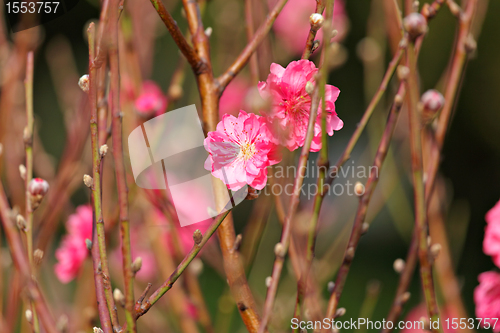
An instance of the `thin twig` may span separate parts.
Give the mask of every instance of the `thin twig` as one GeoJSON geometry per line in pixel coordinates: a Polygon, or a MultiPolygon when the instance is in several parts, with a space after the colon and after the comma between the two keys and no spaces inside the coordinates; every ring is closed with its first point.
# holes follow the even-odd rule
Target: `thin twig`
{"type": "Polygon", "coordinates": [[[116,306],[115,306],[110,283],[109,272],[106,250],[106,246],[104,224],[102,210],[101,185],[101,158],[98,145],[97,109],[96,90],[96,75],[97,69],[94,64],[95,54],[95,27],[92,22],[88,27],[89,57],[89,98],[91,119],[90,120],[91,143],[92,149],[92,173],[93,183],[91,187],[94,207],[93,207],[96,218],[97,242],[93,242],[92,247],[99,246],[100,263],[106,300],[113,328],[119,328],[116,306]]]}
{"type": "MultiPolygon", "coordinates": [[[[311,24],[311,26],[303,53],[301,58],[303,59],[307,59],[311,56],[315,37],[320,27],[319,25],[315,25],[311,24]]],[[[316,4],[315,14],[316,13],[322,14],[325,8],[325,4],[324,1],[326,0],[318,0],[316,4]]],[[[328,21],[326,22],[332,22],[330,21],[332,20],[328,21]]]]}
{"type": "MultiPolygon", "coordinates": [[[[409,70],[409,76],[407,82],[406,80],[409,99],[408,112],[409,110],[410,133],[411,159],[415,206],[415,225],[418,229],[418,252],[420,264],[420,272],[421,280],[428,311],[433,322],[439,320],[439,311],[436,298],[431,265],[429,258],[428,244],[428,226],[427,213],[425,199],[425,192],[423,180],[423,168],[421,138],[421,121],[418,109],[418,102],[420,97],[417,76],[416,56],[413,42],[411,42],[406,53],[409,70]]],[[[441,332],[441,329],[436,329],[432,328],[432,332],[441,332]]]]}
{"type": "Polygon", "coordinates": [[[161,19],[165,25],[175,42],[193,69],[196,74],[200,74],[208,69],[204,62],[201,58],[189,44],[183,35],[176,22],[171,15],[166,9],[161,0],[151,0],[151,2],[158,13],[161,19]]]}
{"type": "Polygon", "coordinates": [[[132,260],[130,238],[130,228],[128,198],[128,189],[126,181],[125,166],[123,152],[122,125],[122,115],[120,103],[120,79],[118,45],[118,26],[119,0],[112,0],[110,4],[111,10],[109,29],[110,34],[109,51],[110,77],[110,111],[112,115],[112,131],[113,153],[116,177],[120,215],[120,229],[123,273],[125,288],[125,315],[127,324],[128,332],[133,333],[137,331],[135,322],[134,309],[134,274],[132,270],[132,260]]]}

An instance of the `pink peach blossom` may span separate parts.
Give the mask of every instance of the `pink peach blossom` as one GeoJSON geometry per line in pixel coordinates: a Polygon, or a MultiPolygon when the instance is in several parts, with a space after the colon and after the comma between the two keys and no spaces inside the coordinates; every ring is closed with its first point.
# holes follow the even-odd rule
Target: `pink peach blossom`
{"type": "Polygon", "coordinates": [[[220,179],[232,190],[238,190],[247,184],[259,190],[265,186],[267,181],[267,167],[279,162],[276,156],[276,146],[273,142],[274,140],[268,128],[268,124],[263,117],[253,114],[247,114],[245,111],[241,110],[238,118],[226,114],[219,123],[215,132],[209,132],[204,142],[205,149],[210,153],[205,163],[205,169],[210,170],[214,176],[220,179]]]}
{"type": "MultiPolygon", "coordinates": [[[[315,12],[316,1],[310,0],[289,0],[275,21],[273,28],[277,36],[282,42],[287,51],[297,55],[302,54],[306,43],[310,28],[309,16],[315,12]]],[[[339,42],[343,40],[347,34],[349,23],[345,10],[344,0],[336,0],[334,5],[333,22],[333,26],[338,32],[333,40],[339,42]]],[[[322,43],[323,37],[322,29],[320,29],[315,38],[322,43]]],[[[273,0],[269,2],[273,5],[276,1],[273,0]]]]}
{"type": "Polygon", "coordinates": [[[494,263],[500,268],[500,200],[486,215],[485,217],[487,224],[485,231],[485,235],[483,243],[483,250],[485,254],[492,256],[494,263]]]}
{"type": "Polygon", "coordinates": [[[68,283],[76,277],[82,264],[89,253],[86,244],[86,239],[92,239],[92,229],[93,213],[90,205],[82,205],[77,208],[75,213],[70,216],[66,224],[66,228],[68,232],[63,238],[60,247],[56,250],[55,255],[58,262],[55,266],[55,273],[58,279],[64,283],[68,283]]]}
{"type": "Polygon", "coordinates": [[[476,317],[483,318],[483,327],[489,325],[493,330],[496,333],[500,332],[500,323],[497,323],[495,327],[493,327],[497,319],[489,320],[487,318],[500,318],[500,274],[496,272],[491,271],[480,274],[478,278],[479,284],[474,291],[474,300],[476,307],[476,317]]]}
{"type": "Polygon", "coordinates": [[[237,77],[231,81],[224,91],[220,99],[219,106],[219,112],[221,119],[224,114],[230,114],[236,117],[240,109],[247,109],[248,107],[247,103],[245,103],[245,98],[250,87],[249,83],[246,80],[239,77],[237,77]]]}
{"type": "MultiPolygon", "coordinates": [[[[259,90],[264,98],[270,98],[272,105],[270,111],[262,111],[272,124],[272,129],[281,144],[292,151],[304,145],[311,105],[311,98],[307,93],[305,87],[308,82],[314,82],[314,76],[318,70],[312,61],[307,60],[301,60],[290,62],[286,68],[274,63],[271,66],[269,75],[266,82],[259,82],[259,90]]],[[[343,127],[343,123],[337,115],[335,111],[335,102],[340,92],[338,88],[331,85],[326,85],[327,131],[328,135],[333,135],[334,131],[338,131],[343,127]]],[[[318,114],[314,128],[314,135],[310,151],[319,151],[321,148],[321,107],[316,111],[318,114]]]]}
{"type": "Polygon", "coordinates": [[[138,112],[145,117],[156,116],[160,115],[164,113],[167,107],[168,102],[166,97],[160,88],[155,82],[151,81],[145,81],[142,86],[140,95],[137,98],[135,102],[135,106],[138,112]]]}

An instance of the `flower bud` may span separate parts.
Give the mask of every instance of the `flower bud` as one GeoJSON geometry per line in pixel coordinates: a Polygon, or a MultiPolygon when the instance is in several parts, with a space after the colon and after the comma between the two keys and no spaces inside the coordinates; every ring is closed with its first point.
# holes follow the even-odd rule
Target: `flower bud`
{"type": "Polygon", "coordinates": [[[89,90],[90,83],[89,76],[88,74],[84,74],[79,80],[78,84],[81,89],[85,92],[88,92],[89,90]]]}
{"type": "Polygon", "coordinates": [[[345,259],[348,261],[352,261],[352,258],[353,260],[355,254],[355,250],[353,246],[349,247],[346,251],[345,255],[345,259]]]}
{"type": "Polygon", "coordinates": [[[132,263],[131,267],[134,274],[136,274],[142,267],[142,259],[141,257],[137,257],[132,263]]]}
{"type": "Polygon", "coordinates": [[[24,180],[26,179],[26,171],[27,173],[26,167],[22,164],[20,165],[19,166],[19,170],[21,178],[24,180]]]}
{"type": "Polygon", "coordinates": [[[333,293],[335,287],[335,283],[333,281],[329,281],[327,285],[327,289],[330,294],[333,293]]]}
{"type": "Polygon", "coordinates": [[[89,188],[92,188],[93,184],[93,178],[90,176],[86,174],[83,177],[83,181],[85,185],[89,188]]]}
{"type": "Polygon", "coordinates": [[[29,182],[28,187],[28,191],[30,195],[31,212],[37,209],[44,197],[47,193],[49,189],[49,185],[48,182],[43,179],[39,178],[34,178],[29,182]]]}
{"type": "Polygon", "coordinates": [[[410,299],[411,295],[411,293],[410,292],[406,292],[402,294],[401,299],[402,302],[405,303],[410,299]]]}
{"type": "Polygon", "coordinates": [[[97,327],[94,327],[93,329],[93,333],[104,333],[102,329],[97,327]]]}
{"type": "Polygon", "coordinates": [[[402,273],[406,265],[406,264],[404,260],[400,258],[399,258],[394,261],[393,266],[394,270],[398,273],[402,273]]]}
{"type": "Polygon", "coordinates": [[[28,187],[28,192],[32,195],[38,195],[45,196],[49,189],[49,184],[44,179],[38,178],[34,178],[29,182],[28,187]]]}
{"type": "Polygon", "coordinates": [[[343,308],[338,308],[335,314],[335,318],[341,317],[341,316],[345,315],[346,311],[346,309],[342,307],[343,308]]]}
{"type": "Polygon", "coordinates": [[[92,249],[92,242],[91,240],[87,238],[86,240],[85,238],[85,243],[88,250],[91,251],[92,249]]]}
{"type": "Polygon", "coordinates": [[[362,225],[361,230],[361,234],[365,234],[369,229],[370,226],[369,223],[365,222],[362,225]]]}
{"type": "Polygon", "coordinates": [[[266,287],[269,288],[271,285],[272,281],[272,277],[271,276],[267,276],[269,277],[266,277],[265,282],[266,287]]]}
{"type": "Polygon", "coordinates": [[[465,41],[465,45],[464,46],[466,51],[470,54],[475,52],[477,48],[477,43],[472,34],[469,34],[466,39],[465,41]]]}
{"type": "Polygon", "coordinates": [[[354,191],[356,195],[356,196],[360,197],[361,196],[365,193],[365,189],[364,185],[360,182],[356,182],[355,186],[354,187],[354,191]]]}
{"type": "Polygon", "coordinates": [[[253,200],[257,199],[260,193],[259,191],[250,186],[248,186],[248,191],[247,195],[245,199],[248,200],[253,200]]]}
{"type": "Polygon", "coordinates": [[[31,310],[29,309],[25,311],[25,316],[28,322],[31,323],[32,323],[33,318],[33,314],[31,310]]]}
{"type": "Polygon", "coordinates": [[[38,265],[40,264],[42,260],[45,252],[40,249],[36,249],[34,252],[33,257],[34,255],[34,261],[36,265],[38,265]]]}
{"type": "Polygon", "coordinates": [[[202,241],[203,240],[203,236],[200,230],[198,229],[196,229],[193,234],[193,238],[195,245],[199,245],[202,241]]]}
{"type": "Polygon", "coordinates": [[[27,223],[23,216],[21,215],[17,215],[16,218],[16,224],[19,230],[26,232],[27,230],[27,223]]]}
{"type": "Polygon", "coordinates": [[[113,292],[113,297],[116,303],[120,304],[123,307],[125,307],[125,297],[123,293],[122,293],[120,289],[116,288],[115,288],[113,292]]]}
{"type": "Polygon", "coordinates": [[[404,29],[409,33],[410,37],[414,39],[423,34],[427,31],[427,22],[424,16],[419,13],[412,13],[410,14],[404,18],[403,23],[404,29]]]}
{"type": "Polygon", "coordinates": [[[209,37],[211,36],[213,31],[212,27],[207,27],[205,30],[205,34],[208,38],[209,37]]]}
{"type": "Polygon", "coordinates": [[[317,29],[319,29],[323,23],[324,21],[323,15],[318,13],[314,13],[310,15],[309,20],[312,28],[317,29]]]}
{"type": "Polygon", "coordinates": [[[436,90],[432,89],[426,91],[421,97],[420,101],[422,106],[422,118],[425,123],[431,122],[435,117],[440,109],[444,106],[445,100],[442,94],[436,90]]]}
{"type": "Polygon", "coordinates": [[[108,150],[108,146],[105,144],[101,146],[99,150],[99,151],[101,158],[105,156],[107,154],[108,150]]]}
{"type": "Polygon", "coordinates": [[[0,142],[0,157],[2,155],[3,151],[3,146],[0,142]]]}
{"type": "Polygon", "coordinates": [[[318,40],[314,40],[311,48],[311,54],[315,52],[319,47],[320,45],[320,41],[318,40]]]}
{"type": "Polygon", "coordinates": [[[203,263],[201,259],[197,258],[195,258],[190,264],[188,267],[188,268],[193,275],[196,276],[200,275],[203,270],[203,263]]]}
{"type": "Polygon", "coordinates": [[[397,75],[399,80],[402,81],[407,79],[409,75],[410,72],[408,67],[403,65],[399,65],[397,68],[397,75]]]}
{"type": "Polygon", "coordinates": [[[282,243],[280,242],[275,245],[274,252],[277,257],[279,257],[283,258],[285,255],[285,249],[282,243]]]}
{"type": "Polygon", "coordinates": [[[441,252],[442,246],[438,243],[434,244],[430,247],[430,252],[432,256],[434,259],[438,257],[439,253],[441,252]]]}
{"type": "Polygon", "coordinates": [[[306,84],[305,89],[306,93],[310,95],[312,95],[314,90],[314,83],[310,81],[309,80],[306,84]]]}

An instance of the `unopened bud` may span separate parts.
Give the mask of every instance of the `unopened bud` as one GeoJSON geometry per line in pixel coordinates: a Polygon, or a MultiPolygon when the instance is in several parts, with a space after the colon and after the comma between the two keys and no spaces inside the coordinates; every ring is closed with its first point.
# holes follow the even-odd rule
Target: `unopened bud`
{"type": "Polygon", "coordinates": [[[205,30],[205,35],[208,37],[210,37],[213,31],[212,27],[207,27],[205,30]]]}
{"type": "Polygon", "coordinates": [[[335,283],[333,281],[329,281],[327,285],[327,289],[330,294],[333,293],[335,287],[335,283]]]}
{"type": "Polygon", "coordinates": [[[25,316],[28,322],[31,323],[32,323],[33,318],[33,314],[31,310],[29,309],[25,311],[25,316]]]}
{"type": "Polygon", "coordinates": [[[269,277],[266,277],[265,282],[266,287],[269,288],[271,285],[272,281],[272,277],[271,276],[267,276],[269,277]]]}
{"type": "Polygon", "coordinates": [[[322,15],[318,13],[312,13],[314,14],[310,15],[309,20],[312,28],[317,29],[319,29],[320,28],[324,21],[323,15],[322,15]]]}
{"type": "Polygon", "coordinates": [[[282,243],[280,242],[276,244],[274,248],[274,252],[277,257],[283,258],[285,255],[285,249],[282,243]]]}
{"type": "Polygon", "coordinates": [[[131,268],[134,275],[142,268],[142,264],[143,262],[141,257],[137,257],[132,263],[131,268]]]}
{"type": "Polygon", "coordinates": [[[403,103],[403,99],[401,95],[397,94],[396,94],[394,98],[394,102],[395,106],[399,108],[400,107],[401,107],[403,103]]]}
{"type": "Polygon", "coordinates": [[[361,229],[361,233],[364,234],[368,231],[370,226],[369,223],[365,222],[362,225],[361,229]]]}
{"type": "Polygon", "coordinates": [[[442,94],[436,90],[432,89],[426,91],[421,97],[420,101],[422,106],[422,119],[424,123],[428,123],[432,121],[435,117],[440,109],[444,106],[445,100],[442,94]]]}
{"type": "Polygon", "coordinates": [[[235,251],[239,251],[241,245],[242,239],[242,235],[240,234],[238,234],[235,239],[234,243],[233,244],[233,250],[235,251]]]}
{"type": "Polygon", "coordinates": [[[33,196],[38,196],[38,195],[42,196],[42,197],[46,195],[49,189],[49,185],[48,182],[43,179],[39,178],[34,178],[29,182],[28,187],[28,192],[33,196]]]}
{"type": "Polygon", "coordinates": [[[19,229],[20,230],[24,232],[28,231],[27,230],[27,223],[23,216],[21,215],[17,215],[16,220],[16,224],[19,229]]]}
{"type": "Polygon", "coordinates": [[[83,177],[83,181],[85,185],[89,188],[92,188],[93,184],[93,178],[89,175],[85,174],[83,177]]]}
{"type": "Polygon", "coordinates": [[[254,200],[258,198],[260,193],[259,191],[254,188],[250,186],[247,187],[248,191],[247,195],[245,199],[248,200],[254,200]]]}
{"type": "Polygon", "coordinates": [[[92,249],[92,242],[91,240],[87,238],[86,240],[85,238],[85,243],[88,250],[91,251],[92,249]]]}
{"type": "Polygon", "coordinates": [[[353,260],[355,254],[355,250],[353,246],[349,247],[346,251],[345,255],[345,259],[348,261],[352,261],[352,258],[353,260]]]}
{"type": "Polygon", "coordinates": [[[0,157],[2,155],[3,151],[3,146],[0,142],[0,157]]]}
{"type": "Polygon", "coordinates": [[[19,169],[20,175],[23,180],[26,180],[26,175],[27,171],[26,167],[22,164],[20,166],[19,164],[19,169]]]}
{"type": "Polygon", "coordinates": [[[312,95],[314,90],[314,83],[310,81],[309,80],[306,84],[305,89],[306,93],[310,95],[312,95]]]}
{"type": "Polygon", "coordinates": [[[399,258],[395,260],[393,264],[393,268],[399,275],[403,271],[406,265],[405,261],[403,259],[399,258]]]}
{"type": "Polygon", "coordinates": [[[67,315],[63,314],[64,315],[61,315],[57,321],[56,325],[56,329],[60,332],[66,332],[68,328],[68,326],[69,320],[67,315]]]}
{"type": "Polygon", "coordinates": [[[79,80],[78,84],[81,89],[85,92],[88,92],[89,90],[90,83],[89,76],[88,74],[84,74],[79,80]]]}
{"type": "Polygon", "coordinates": [[[465,49],[468,53],[472,53],[476,51],[477,47],[477,43],[472,34],[469,34],[466,39],[464,47],[465,47],[465,49]]]}
{"type": "Polygon", "coordinates": [[[99,150],[99,151],[101,158],[105,156],[107,154],[108,150],[108,146],[105,144],[101,146],[99,150]]]}
{"type": "Polygon", "coordinates": [[[412,13],[410,14],[404,18],[403,23],[404,29],[409,33],[410,37],[414,39],[423,34],[427,31],[427,22],[424,16],[419,13],[412,13]]]}
{"type": "Polygon", "coordinates": [[[337,36],[338,34],[338,30],[334,29],[335,30],[332,30],[331,34],[331,38],[333,38],[337,36]]]}
{"type": "Polygon", "coordinates": [[[430,252],[433,258],[437,258],[440,253],[442,248],[441,244],[437,243],[435,244],[433,244],[430,248],[430,252]]]}
{"type": "Polygon", "coordinates": [[[355,186],[354,187],[354,191],[356,196],[360,197],[361,196],[365,193],[365,189],[364,185],[360,182],[356,182],[355,186]]]}
{"type": "Polygon", "coordinates": [[[399,80],[402,81],[406,80],[408,77],[410,72],[408,67],[403,65],[399,65],[397,68],[397,75],[399,80]]]}
{"type": "Polygon", "coordinates": [[[115,288],[113,292],[113,297],[116,303],[120,304],[123,307],[125,307],[125,297],[123,293],[122,293],[120,289],[116,288],[115,288]]]}
{"type": "Polygon", "coordinates": [[[198,229],[196,229],[193,234],[193,238],[195,245],[199,245],[202,241],[203,240],[203,236],[200,230],[198,229]]]}
{"type": "Polygon", "coordinates": [[[36,249],[33,254],[34,258],[34,261],[36,265],[39,265],[43,259],[44,253],[41,249],[36,249]]]}
{"type": "Polygon", "coordinates": [[[344,314],[345,316],[346,310],[346,309],[342,307],[343,308],[338,308],[335,314],[335,318],[338,318],[343,316],[344,314]]]}
{"type": "Polygon", "coordinates": [[[319,47],[320,46],[320,42],[319,40],[315,40],[315,42],[314,40],[311,48],[311,54],[315,52],[319,47]]]}
{"type": "Polygon", "coordinates": [[[411,293],[410,292],[406,292],[402,294],[401,298],[401,302],[405,303],[410,299],[411,295],[411,293]]]}
{"type": "Polygon", "coordinates": [[[183,93],[183,89],[181,85],[177,84],[174,84],[170,86],[168,90],[168,95],[171,101],[176,101],[180,99],[182,97],[183,93]]]}
{"type": "Polygon", "coordinates": [[[97,327],[94,327],[93,329],[93,333],[104,333],[102,329],[97,327]]]}

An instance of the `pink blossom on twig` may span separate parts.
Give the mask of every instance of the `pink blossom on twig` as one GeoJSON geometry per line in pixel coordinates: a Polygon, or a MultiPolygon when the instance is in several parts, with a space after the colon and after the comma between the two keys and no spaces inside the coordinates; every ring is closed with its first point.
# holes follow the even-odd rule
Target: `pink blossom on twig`
{"type": "Polygon", "coordinates": [[[276,140],[272,136],[265,118],[254,114],[248,114],[241,109],[238,118],[226,114],[219,123],[215,132],[209,132],[204,142],[205,148],[210,154],[205,163],[205,169],[211,171],[213,175],[223,181],[230,189],[235,191],[240,189],[246,184],[258,190],[263,189],[267,181],[267,167],[279,162],[277,155],[277,146],[272,142],[276,140]]]}
{"type": "MultiPolygon", "coordinates": [[[[259,89],[263,97],[271,99],[272,106],[270,111],[263,111],[264,115],[269,119],[272,124],[272,129],[274,134],[278,139],[280,144],[292,151],[304,145],[306,135],[311,104],[311,97],[306,91],[306,86],[308,82],[314,83],[314,77],[318,70],[313,62],[306,60],[300,60],[289,63],[286,68],[274,63],[271,66],[269,75],[266,82],[259,82],[259,89]]],[[[343,127],[343,123],[337,115],[335,111],[335,102],[340,92],[338,88],[331,85],[326,85],[327,133],[331,136],[334,131],[338,131],[343,127]]],[[[321,107],[317,110],[318,114],[315,125],[313,140],[311,146],[311,151],[319,151],[321,148],[321,107]]]]}
{"type": "Polygon", "coordinates": [[[485,254],[492,256],[494,263],[500,268],[500,200],[486,215],[485,217],[487,224],[485,231],[485,235],[483,243],[483,250],[485,254]]]}
{"type": "Polygon", "coordinates": [[[500,324],[497,323],[495,327],[492,325],[496,323],[496,318],[500,318],[500,273],[491,271],[489,272],[484,272],[478,276],[479,284],[474,291],[474,299],[476,307],[476,317],[483,318],[482,325],[485,329],[488,325],[496,333],[500,332],[500,324]]]}

